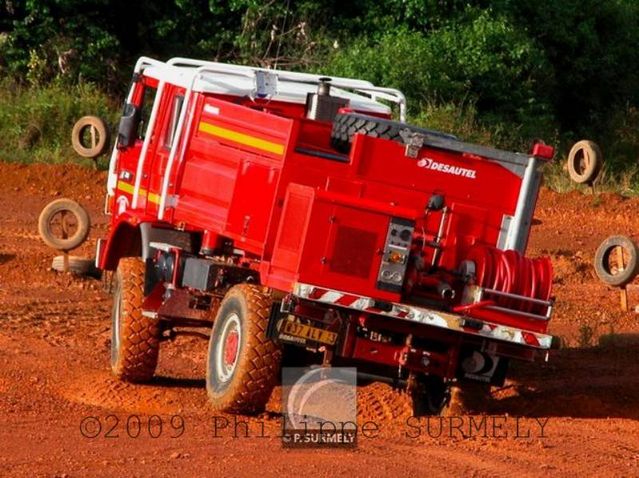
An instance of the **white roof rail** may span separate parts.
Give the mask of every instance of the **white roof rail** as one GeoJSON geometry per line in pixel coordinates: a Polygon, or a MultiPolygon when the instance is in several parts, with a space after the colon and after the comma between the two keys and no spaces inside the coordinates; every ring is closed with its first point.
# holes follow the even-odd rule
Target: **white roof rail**
{"type": "MultiPolygon", "coordinates": [[[[368,95],[374,102],[380,99],[398,104],[400,121],[406,121],[406,99],[403,93],[397,89],[374,86],[370,81],[348,78],[288,71],[200,60],[179,57],[175,57],[164,63],[154,60],[146,66],[164,66],[189,69],[193,73],[202,67],[206,67],[206,73],[200,77],[203,82],[213,85],[217,84],[222,88],[230,89],[231,87],[228,82],[233,77],[239,77],[254,80],[258,72],[275,75],[279,82],[292,84],[315,85],[319,84],[323,79],[330,78],[332,87],[353,91],[350,95],[346,92],[340,91],[339,95],[345,94],[353,100],[352,93],[368,95]]],[[[188,87],[190,81],[189,74],[179,70],[174,73],[182,77],[182,86],[188,87]]],[[[245,84],[243,89],[236,87],[233,91],[248,93],[254,88],[245,84]]],[[[194,83],[193,87],[196,91],[202,88],[194,83]]],[[[163,76],[161,72],[157,72],[159,80],[163,76]]],[[[295,91],[301,94],[301,90],[295,91]]],[[[177,79],[172,77],[172,81],[177,79]]]]}

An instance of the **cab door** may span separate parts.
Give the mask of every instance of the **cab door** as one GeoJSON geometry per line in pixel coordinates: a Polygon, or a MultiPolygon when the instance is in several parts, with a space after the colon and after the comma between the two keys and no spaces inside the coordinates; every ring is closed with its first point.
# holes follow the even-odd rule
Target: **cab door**
{"type": "MultiPolygon", "coordinates": [[[[178,121],[184,105],[184,90],[172,85],[165,85],[160,102],[156,124],[147,156],[147,163],[149,167],[144,169],[149,172],[146,211],[153,216],[158,216],[162,193],[172,149],[176,146],[178,121]]],[[[175,175],[179,153],[176,147],[173,165],[170,172],[168,187],[172,186],[172,179],[175,175]]],[[[167,201],[166,206],[171,206],[167,201]]]]}

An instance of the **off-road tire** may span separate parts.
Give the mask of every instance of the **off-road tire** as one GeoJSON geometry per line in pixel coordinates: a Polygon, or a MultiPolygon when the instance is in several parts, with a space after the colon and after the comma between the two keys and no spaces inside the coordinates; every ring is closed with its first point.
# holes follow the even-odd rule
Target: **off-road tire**
{"type": "Polygon", "coordinates": [[[62,198],[53,201],[43,208],[39,217],[38,224],[38,230],[41,237],[45,244],[55,249],[66,251],[72,250],[82,244],[86,239],[89,233],[90,227],[90,219],[86,210],[77,202],[67,198],[62,198]],[[77,227],[73,235],[65,239],[57,236],[54,232],[51,226],[51,221],[55,215],[60,213],[68,213],[74,215],[77,223],[77,227]]]}
{"type": "Polygon", "coordinates": [[[274,387],[278,383],[282,353],[280,347],[267,337],[266,332],[272,302],[260,286],[243,284],[232,287],[224,298],[217,312],[210,339],[207,366],[207,391],[213,408],[217,411],[246,414],[255,414],[263,411],[274,387]],[[231,320],[239,329],[233,368],[228,377],[224,377],[219,371],[220,363],[218,359],[226,352],[222,336],[231,320]]]}
{"type": "Polygon", "coordinates": [[[105,152],[109,146],[109,131],[105,121],[99,117],[93,116],[84,116],[77,121],[73,127],[71,136],[72,146],[76,153],[85,158],[96,158],[105,152]],[[89,146],[85,146],[82,141],[82,134],[86,128],[91,128],[93,143],[89,146]]]}
{"type": "Polygon", "coordinates": [[[433,136],[433,135],[450,139],[456,139],[455,136],[437,131],[417,127],[395,121],[383,119],[356,113],[338,113],[334,119],[331,135],[331,144],[337,150],[343,153],[349,152],[355,134],[359,134],[396,141],[404,144],[401,132],[405,130],[433,136]]]}
{"type": "Polygon", "coordinates": [[[595,272],[601,281],[612,286],[623,286],[633,281],[639,272],[639,249],[635,243],[628,237],[619,235],[609,237],[602,242],[596,251],[594,261],[595,272]],[[608,260],[616,247],[620,247],[625,250],[628,258],[628,262],[623,270],[615,274],[610,269],[608,265],[608,260]]]}
{"type": "Polygon", "coordinates": [[[152,379],[158,362],[160,330],[159,321],[142,315],[143,294],[145,267],[143,261],[138,258],[126,258],[120,259],[115,276],[113,299],[111,359],[112,372],[120,379],[131,382],[146,382],[152,379]]]}
{"type": "Polygon", "coordinates": [[[591,141],[587,140],[583,140],[576,143],[570,150],[567,163],[567,167],[569,175],[572,181],[579,184],[593,184],[601,172],[603,165],[603,155],[598,145],[591,141]]]}

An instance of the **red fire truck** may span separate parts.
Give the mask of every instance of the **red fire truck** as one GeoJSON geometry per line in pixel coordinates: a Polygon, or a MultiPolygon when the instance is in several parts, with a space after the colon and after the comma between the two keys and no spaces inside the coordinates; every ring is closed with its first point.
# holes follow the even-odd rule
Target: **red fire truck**
{"type": "Polygon", "coordinates": [[[98,242],[97,263],[101,269],[115,271],[111,361],[114,374],[126,381],[149,381],[155,372],[160,342],[197,327],[210,330],[207,376],[207,391],[215,410],[252,414],[263,409],[278,380],[282,361],[299,366],[314,364],[355,366],[363,378],[389,381],[411,393],[416,414],[439,413],[447,404],[451,384],[503,384],[509,360],[546,360],[554,341],[547,329],[552,310],[550,260],[524,256],[541,178],[541,166],[554,155],[553,149],[538,141],[525,155],[462,142],[454,136],[405,124],[406,100],[400,91],[375,86],[367,81],[176,58],[166,62],[141,57],[135,68],[109,167],[106,208],[112,219],[107,237],[98,242]]]}

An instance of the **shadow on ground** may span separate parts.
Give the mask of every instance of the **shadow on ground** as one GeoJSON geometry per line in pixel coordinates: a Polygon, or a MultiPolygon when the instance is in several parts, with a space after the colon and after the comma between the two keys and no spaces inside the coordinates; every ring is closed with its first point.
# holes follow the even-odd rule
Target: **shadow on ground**
{"type": "Polygon", "coordinates": [[[639,420],[639,334],[616,334],[602,338],[600,345],[596,347],[559,350],[552,355],[548,364],[539,365],[522,363],[512,366],[511,379],[505,387],[494,391],[494,398],[486,410],[491,413],[533,417],[542,417],[604,418],[613,417],[639,420]]]}

